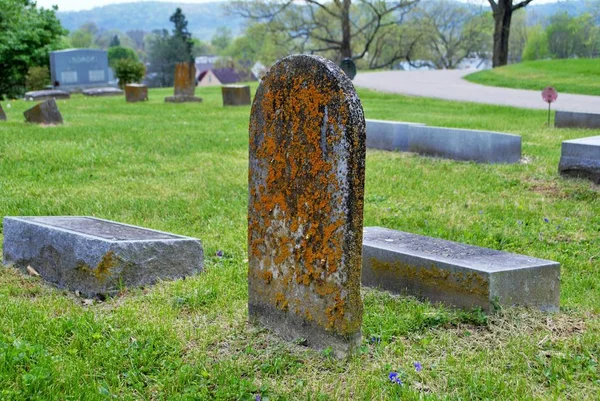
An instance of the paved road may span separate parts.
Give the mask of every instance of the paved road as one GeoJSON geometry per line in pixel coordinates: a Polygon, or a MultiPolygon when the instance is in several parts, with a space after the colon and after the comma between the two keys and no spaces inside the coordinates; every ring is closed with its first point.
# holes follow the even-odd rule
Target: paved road
{"type": "MultiPolygon", "coordinates": [[[[386,92],[418,96],[501,105],[538,109],[547,109],[547,104],[541,98],[541,91],[521,90],[478,85],[460,78],[472,71],[461,70],[433,70],[431,71],[403,71],[361,72],[355,77],[354,84],[358,87],[363,87],[386,92]]],[[[559,93],[557,101],[552,105],[552,109],[579,112],[600,113],[600,96],[564,94],[559,93]]]]}

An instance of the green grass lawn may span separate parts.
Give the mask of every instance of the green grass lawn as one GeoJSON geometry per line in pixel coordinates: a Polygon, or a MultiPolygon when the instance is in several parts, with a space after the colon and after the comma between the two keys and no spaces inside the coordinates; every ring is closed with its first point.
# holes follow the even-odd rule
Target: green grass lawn
{"type": "Polygon", "coordinates": [[[486,85],[521,89],[542,90],[548,86],[552,86],[560,93],[568,93],[600,96],[600,59],[563,59],[559,60],[552,60],[534,61],[508,65],[503,67],[482,71],[467,75],[465,79],[474,83],[486,85]]]}
{"type": "Polygon", "coordinates": [[[90,215],[203,239],[207,270],[199,276],[142,289],[124,289],[117,297],[85,306],[80,298],[11,269],[0,269],[0,400],[254,400],[257,393],[270,400],[507,400],[596,399],[600,389],[600,188],[585,180],[561,178],[557,173],[561,141],[600,134],[596,131],[555,129],[545,126],[547,112],[407,97],[359,91],[367,118],[413,121],[442,126],[491,130],[523,135],[523,163],[512,165],[488,165],[429,158],[407,153],[367,151],[365,223],[553,260],[562,263],[561,313],[549,315],[518,308],[507,308],[487,317],[476,311],[466,313],[373,290],[364,291],[365,311],[362,348],[352,359],[340,361],[298,345],[283,342],[266,330],[247,324],[247,281],[246,228],[249,107],[222,108],[219,88],[201,88],[196,94],[206,100],[200,104],[165,104],[162,99],[173,90],[151,90],[149,103],[126,104],[123,98],[85,98],[78,95],[58,102],[66,124],[52,128],[23,124],[22,112],[33,103],[21,101],[2,102],[10,121],[0,124],[0,215],[90,215]],[[402,387],[387,380],[390,372],[400,372],[402,387]],[[420,362],[424,369],[417,373],[413,363],[420,362]]]}

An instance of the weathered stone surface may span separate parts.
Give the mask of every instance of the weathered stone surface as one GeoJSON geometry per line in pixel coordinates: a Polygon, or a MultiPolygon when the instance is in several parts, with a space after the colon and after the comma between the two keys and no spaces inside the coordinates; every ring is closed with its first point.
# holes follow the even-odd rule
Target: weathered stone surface
{"type": "Polygon", "coordinates": [[[484,131],[414,125],[408,127],[408,151],[430,156],[447,158],[456,160],[473,161],[481,163],[519,163],[521,156],[521,137],[517,135],[484,131]]]}
{"type": "Polygon", "coordinates": [[[196,75],[195,64],[192,62],[184,62],[182,63],[177,63],[175,69],[174,92],[174,96],[165,98],[165,102],[175,103],[192,102],[202,102],[202,98],[196,97],[194,96],[195,92],[196,82],[195,83],[196,75]]]}
{"type": "Polygon", "coordinates": [[[318,56],[296,55],[279,60],[263,78],[253,101],[250,126],[248,245],[249,253],[249,313],[251,320],[261,323],[286,339],[305,339],[308,346],[320,349],[330,347],[338,357],[345,355],[360,343],[360,333],[363,309],[360,288],[365,148],[365,122],[361,104],[349,78],[332,62],[318,56]]]}
{"type": "Polygon", "coordinates": [[[24,96],[24,100],[43,101],[53,99],[70,99],[70,93],[65,91],[53,89],[51,90],[46,90],[34,91],[26,92],[24,96]]]}
{"type": "Polygon", "coordinates": [[[364,229],[362,283],[366,286],[379,288],[400,294],[408,294],[457,307],[469,309],[475,307],[480,307],[487,311],[493,310],[493,304],[497,302],[501,305],[509,306],[516,305],[536,308],[546,311],[558,311],[560,298],[560,263],[468,245],[377,227],[368,227],[364,229]]]}
{"type": "Polygon", "coordinates": [[[251,105],[251,100],[250,87],[247,85],[227,85],[222,86],[222,90],[223,106],[230,106],[251,105]]]}
{"type": "Polygon", "coordinates": [[[133,102],[148,101],[148,89],[146,85],[138,84],[127,84],[125,87],[126,102],[133,102]]]}
{"type": "Polygon", "coordinates": [[[5,264],[24,270],[30,265],[46,280],[60,287],[80,292],[88,297],[115,294],[122,286],[131,287],[149,285],[165,279],[174,279],[195,274],[203,270],[203,252],[201,242],[196,239],[89,217],[4,217],[4,234],[3,255],[5,264]]]}
{"type": "Polygon", "coordinates": [[[366,121],[366,144],[367,148],[394,151],[408,151],[409,127],[416,125],[422,126],[425,124],[416,123],[368,119],[366,121]]]}
{"type": "Polygon", "coordinates": [[[81,91],[84,96],[98,97],[111,96],[119,96],[124,94],[123,90],[113,87],[103,87],[99,88],[92,88],[81,91]]]}
{"type": "Polygon", "coordinates": [[[596,129],[600,129],[600,114],[588,113],[573,112],[561,111],[556,111],[555,116],[555,127],[560,128],[579,128],[596,129]]]}
{"type": "Polygon", "coordinates": [[[6,121],[7,119],[6,115],[3,109],[1,103],[0,106],[0,121],[6,121]]]}
{"type": "Polygon", "coordinates": [[[559,165],[559,171],[562,175],[587,178],[593,181],[597,184],[600,184],[600,136],[596,136],[566,141],[563,141],[562,146],[561,157],[559,165]]]}
{"type": "Polygon", "coordinates": [[[39,124],[54,125],[63,123],[62,116],[54,99],[50,99],[38,104],[35,106],[25,111],[24,115],[26,122],[39,124]]]}
{"type": "Polygon", "coordinates": [[[62,88],[71,92],[91,87],[107,86],[112,78],[112,71],[109,67],[108,62],[108,53],[106,50],[94,49],[68,49],[50,52],[50,60],[51,80],[54,86],[62,88]]]}

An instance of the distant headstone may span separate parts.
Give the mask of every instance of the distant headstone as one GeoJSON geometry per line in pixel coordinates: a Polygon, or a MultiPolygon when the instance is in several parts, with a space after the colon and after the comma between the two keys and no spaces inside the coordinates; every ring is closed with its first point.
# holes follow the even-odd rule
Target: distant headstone
{"type": "Polygon", "coordinates": [[[196,239],[90,217],[5,217],[3,226],[4,242],[3,247],[4,263],[25,270],[29,266],[39,273],[41,277],[59,287],[77,291],[88,297],[113,294],[123,287],[133,287],[153,284],[160,280],[181,278],[201,272],[203,268],[203,250],[200,241],[196,239]]]}
{"type": "Polygon", "coordinates": [[[249,223],[249,315],[252,321],[261,323],[286,339],[303,339],[307,345],[319,349],[330,348],[336,356],[343,357],[360,344],[363,308],[360,293],[360,281],[365,157],[365,124],[362,106],[350,80],[333,62],[317,56],[293,55],[277,62],[262,79],[253,103],[250,121],[249,199],[248,219],[249,223]]]}
{"type": "Polygon", "coordinates": [[[124,94],[123,90],[117,88],[111,87],[103,87],[99,88],[92,88],[81,91],[84,96],[98,97],[111,96],[120,96],[124,94]]]}
{"type": "Polygon", "coordinates": [[[127,84],[125,87],[126,102],[133,102],[148,101],[148,89],[146,85],[138,84],[127,84]]]}
{"type": "Polygon", "coordinates": [[[556,262],[438,239],[379,227],[366,227],[364,231],[362,281],[364,286],[377,287],[398,294],[407,294],[426,299],[432,302],[441,302],[451,306],[467,309],[479,307],[486,311],[492,311],[495,304],[507,306],[518,305],[553,312],[559,310],[560,296],[560,264],[556,262]]]}
{"type": "Polygon", "coordinates": [[[24,115],[26,122],[38,124],[51,125],[62,124],[63,122],[62,116],[59,110],[55,100],[52,98],[36,105],[29,109],[24,112],[24,115]]]}
{"type": "Polygon", "coordinates": [[[50,52],[50,58],[51,80],[57,86],[69,91],[92,87],[107,86],[109,81],[109,71],[107,51],[94,49],[70,49],[50,52]]]}
{"type": "Polygon", "coordinates": [[[345,58],[341,61],[340,66],[341,68],[352,81],[357,74],[357,70],[355,62],[350,58],[345,58]]]}
{"type": "Polygon", "coordinates": [[[188,102],[202,102],[202,98],[194,97],[196,84],[196,71],[194,62],[184,62],[182,63],[177,63],[175,70],[174,92],[174,96],[165,98],[165,102],[177,103],[188,102]]]}
{"type": "Polygon", "coordinates": [[[0,121],[6,121],[7,119],[6,115],[3,109],[1,103],[0,106],[0,121]]]}
{"type": "Polygon", "coordinates": [[[223,106],[229,106],[250,105],[251,103],[250,87],[247,85],[227,85],[222,86],[222,90],[223,106]]]}
{"type": "Polygon", "coordinates": [[[576,112],[560,111],[556,111],[555,116],[555,127],[560,128],[575,128],[596,129],[600,129],[600,114],[596,113],[586,113],[576,112]]]}
{"type": "Polygon", "coordinates": [[[24,99],[30,101],[43,101],[51,99],[70,99],[70,93],[62,90],[50,89],[52,90],[45,90],[25,92],[24,99]]]}
{"type": "Polygon", "coordinates": [[[559,165],[559,171],[561,175],[576,177],[587,178],[593,181],[597,184],[600,184],[600,135],[594,137],[590,137],[564,141],[562,145],[561,157],[559,165]]]}

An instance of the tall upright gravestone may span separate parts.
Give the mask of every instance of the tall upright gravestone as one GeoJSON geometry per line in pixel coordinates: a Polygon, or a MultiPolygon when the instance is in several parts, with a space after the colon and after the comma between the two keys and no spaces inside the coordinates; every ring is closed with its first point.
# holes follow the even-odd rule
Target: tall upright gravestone
{"type": "Polygon", "coordinates": [[[360,292],[365,152],[365,122],[361,104],[350,80],[338,66],[320,56],[296,55],[280,60],[261,81],[253,103],[250,124],[248,247],[249,251],[249,314],[252,321],[261,323],[287,340],[304,339],[307,345],[317,349],[331,348],[336,356],[343,357],[360,344],[363,308],[360,292]]]}
{"type": "Polygon", "coordinates": [[[164,98],[166,102],[178,103],[183,102],[202,102],[202,98],[194,97],[196,84],[196,71],[194,62],[183,62],[181,63],[177,63],[175,68],[174,83],[174,96],[164,98]]]}

